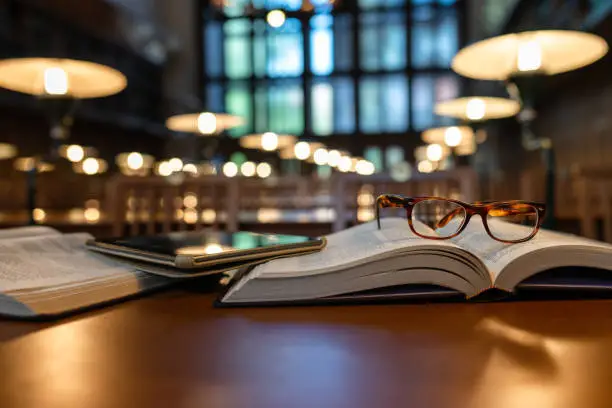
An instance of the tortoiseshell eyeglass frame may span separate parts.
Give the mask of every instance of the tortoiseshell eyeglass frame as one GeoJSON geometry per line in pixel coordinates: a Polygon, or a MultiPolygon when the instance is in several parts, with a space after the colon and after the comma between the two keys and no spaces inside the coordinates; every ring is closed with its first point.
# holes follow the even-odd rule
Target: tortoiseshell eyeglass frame
{"type": "MultiPolygon", "coordinates": [[[[393,194],[383,194],[378,197],[376,201],[376,216],[378,229],[381,229],[380,208],[406,208],[407,220],[410,228],[414,234],[422,238],[438,240],[444,240],[453,238],[460,234],[466,227],[473,215],[480,215],[486,231],[491,238],[497,241],[505,243],[518,243],[527,241],[533,238],[539,230],[544,219],[546,209],[545,204],[538,202],[516,200],[506,201],[492,201],[469,203],[447,198],[433,196],[409,197],[393,194]],[[454,234],[448,236],[440,237],[428,236],[418,233],[414,227],[412,220],[412,214],[414,206],[421,201],[438,200],[447,201],[459,205],[464,211],[465,217],[461,225],[454,234]],[[537,218],[535,227],[529,236],[515,240],[509,240],[501,239],[492,234],[487,223],[487,216],[491,210],[506,211],[510,215],[524,213],[519,211],[527,206],[536,210],[537,218]],[[517,210],[515,213],[511,210],[517,210]]],[[[460,208],[449,213],[438,222],[438,227],[442,227],[448,223],[453,217],[457,215],[460,208]]]]}

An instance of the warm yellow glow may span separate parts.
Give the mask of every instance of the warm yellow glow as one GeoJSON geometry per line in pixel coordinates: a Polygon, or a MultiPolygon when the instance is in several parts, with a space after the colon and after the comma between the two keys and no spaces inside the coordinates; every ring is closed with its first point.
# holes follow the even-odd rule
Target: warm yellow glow
{"type": "Polygon", "coordinates": [[[431,144],[427,146],[426,155],[427,153],[427,159],[431,161],[440,161],[443,157],[443,150],[441,145],[437,144],[431,144]]]}
{"type": "Polygon", "coordinates": [[[375,170],[375,168],[374,164],[366,160],[359,160],[356,165],[355,168],[356,168],[356,172],[361,175],[370,175],[374,174],[375,170]]]}
{"type": "Polygon", "coordinates": [[[267,162],[262,162],[257,165],[256,170],[258,177],[262,178],[266,178],[270,176],[272,172],[272,168],[271,168],[270,164],[266,163],[267,162]]]}
{"type": "Polygon", "coordinates": [[[95,208],[86,208],[83,213],[83,215],[85,219],[88,223],[94,223],[99,221],[100,217],[100,213],[99,209],[95,208]]]}
{"type": "Polygon", "coordinates": [[[232,162],[228,162],[224,164],[222,169],[223,173],[226,177],[232,177],[236,176],[238,172],[238,168],[236,164],[232,162]]]}
{"type": "Polygon", "coordinates": [[[188,173],[193,175],[197,175],[198,174],[198,170],[197,166],[191,163],[187,163],[186,165],[185,163],[182,169],[183,172],[188,173]]]}
{"type": "Polygon", "coordinates": [[[430,173],[434,170],[434,166],[433,163],[427,160],[423,160],[418,162],[417,168],[419,172],[424,173],[430,173]]]}
{"type": "Polygon", "coordinates": [[[278,28],[282,26],[284,23],[286,19],[285,13],[281,10],[272,10],[266,15],[266,20],[269,25],[274,28],[278,28]]]}
{"type": "Polygon", "coordinates": [[[482,120],[495,119],[509,117],[516,115],[520,109],[520,104],[516,101],[508,98],[486,97],[463,97],[455,99],[440,102],[435,105],[435,114],[442,116],[448,116],[461,119],[478,120],[482,120]]]}
{"type": "Polygon", "coordinates": [[[461,144],[455,148],[455,153],[459,156],[465,156],[474,154],[476,151],[476,144],[474,140],[473,140],[469,143],[461,144]]]}
{"type": "Polygon", "coordinates": [[[144,160],[142,154],[141,154],[137,152],[132,152],[127,155],[126,161],[127,167],[133,170],[138,170],[142,168],[144,164],[144,160]]]}
{"type": "Polygon", "coordinates": [[[233,115],[217,113],[204,112],[200,113],[194,113],[177,115],[170,117],[166,120],[166,127],[172,131],[192,133],[197,133],[205,136],[216,134],[224,130],[236,127],[241,125],[245,122],[241,118],[233,115]]]}
{"type": "Polygon", "coordinates": [[[104,97],[118,93],[127,86],[127,79],[123,74],[113,68],[92,62],[67,59],[29,58],[14,58],[0,61],[0,87],[23,93],[34,95],[69,95],[79,99],[104,97]]]}
{"type": "Polygon", "coordinates": [[[300,160],[304,160],[308,158],[311,154],[311,150],[310,146],[308,142],[307,142],[302,141],[295,144],[294,151],[295,157],[300,160]]]}
{"type": "Polygon", "coordinates": [[[348,156],[342,156],[339,161],[337,167],[339,171],[344,172],[349,172],[351,169],[352,162],[350,157],[348,156]]]}
{"type": "Polygon", "coordinates": [[[214,254],[223,252],[223,248],[221,245],[212,243],[205,246],[204,253],[207,254],[214,254]]]}
{"type": "Polygon", "coordinates": [[[81,146],[77,145],[71,145],[66,148],[66,157],[69,161],[74,162],[79,162],[83,159],[85,154],[84,150],[81,146]]]}
{"type": "Polygon", "coordinates": [[[85,174],[90,175],[92,175],[97,174],[100,168],[100,165],[97,159],[95,158],[86,158],[82,163],[82,169],[85,174]]]}
{"type": "Polygon", "coordinates": [[[358,208],[357,213],[357,220],[360,222],[367,222],[373,220],[375,216],[375,213],[373,209],[369,208],[358,208]]]}
{"type": "Polygon", "coordinates": [[[240,146],[249,149],[259,149],[267,151],[283,150],[290,147],[293,147],[296,137],[292,135],[284,134],[279,135],[273,132],[268,132],[261,134],[252,134],[244,136],[239,139],[240,146]]]}
{"type": "Polygon", "coordinates": [[[261,146],[263,150],[268,151],[274,151],[278,146],[278,135],[275,133],[271,132],[267,132],[262,135],[261,142],[261,146]]]}
{"type": "Polygon", "coordinates": [[[5,143],[0,143],[0,160],[5,159],[9,159],[15,157],[17,154],[17,150],[15,146],[11,144],[5,143]]]}
{"type": "Polygon", "coordinates": [[[596,35],[584,32],[563,30],[541,30],[503,35],[478,42],[464,48],[457,53],[452,62],[452,69],[461,75],[475,79],[494,80],[506,80],[514,74],[520,72],[537,70],[548,75],[552,75],[574,70],[590,64],[602,58],[608,51],[608,45],[604,39],[596,35]]]}
{"type": "Polygon", "coordinates": [[[186,208],[184,211],[183,218],[184,222],[188,224],[195,224],[198,220],[198,212],[193,208],[186,208]]]}
{"type": "Polygon", "coordinates": [[[163,161],[158,164],[157,171],[158,175],[166,177],[171,175],[173,171],[171,166],[169,162],[167,161],[163,161]]]}
{"type": "MultiPolygon", "coordinates": [[[[421,135],[423,142],[430,144],[439,144],[453,147],[467,143],[469,143],[474,140],[474,131],[468,126],[453,126],[449,127],[445,127],[431,128],[424,131],[421,135]]],[[[426,159],[426,155],[419,158],[421,160],[426,159]]]]}
{"type": "Polygon", "coordinates": [[[215,133],[217,129],[217,122],[216,118],[214,114],[209,112],[203,112],[198,115],[197,122],[197,128],[200,133],[205,135],[209,135],[215,133]]]}
{"type": "Polygon", "coordinates": [[[486,109],[486,104],[482,99],[478,98],[473,98],[467,102],[466,109],[466,117],[471,120],[480,120],[485,117],[486,109]]]}
{"type": "Polygon", "coordinates": [[[537,71],[542,65],[542,51],[539,43],[534,40],[522,40],[524,41],[519,41],[517,53],[517,69],[522,72],[529,71],[537,71]]]}
{"type": "Polygon", "coordinates": [[[66,95],[68,92],[68,77],[66,71],[60,67],[49,67],[44,70],[43,77],[44,77],[43,82],[44,81],[43,85],[45,93],[49,95],[66,95]]]}
{"type": "Polygon", "coordinates": [[[54,165],[50,163],[44,162],[36,159],[32,157],[21,157],[16,159],[13,163],[14,168],[19,171],[28,172],[32,170],[36,163],[37,172],[39,173],[51,171],[54,169],[54,165]]]}
{"type": "Polygon", "coordinates": [[[375,201],[374,195],[370,193],[364,192],[358,194],[357,199],[357,204],[360,206],[370,206],[374,205],[375,201]]]}
{"type": "Polygon", "coordinates": [[[32,218],[37,222],[42,222],[44,221],[46,217],[46,213],[43,209],[37,208],[35,208],[32,212],[32,218]]]}
{"type": "Polygon", "coordinates": [[[175,212],[175,219],[178,220],[182,220],[184,216],[184,211],[181,209],[176,209],[175,212]]]}
{"type": "Polygon", "coordinates": [[[84,219],[84,212],[82,209],[78,208],[74,208],[69,210],[68,215],[68,220],[73,223],[79,223],[83,221],[84,219]]]}
{"type": "Polygon", "coordinates": [[[444,139],[445,144],[448,146],[453,147],[457,146],[461,143],[462,139],[462,135],[461,132],[458,127],[454,126],[446,129],[444,139]]]}
{"type": "Polygon", "coordinates": [[[337,167],[341,157],[342,157],[340,151],[333,149],[328,152],[327,163],[329,166],[333,167],[337,167]]]}
{"type": "Polygon", "coordinates": [[[194,208],[198,205],[198,200],[197,196],[193,193],[186,193],[183,199],[183,203],[184,207],[190,208],[194,208]]]}
{"type": "Polygon", "coordinates": [[[282,217],[281,211],[275,208],[262,208],[257,211],[256,217],[258,222],[265,223],[278,222],[282,217]]]}
{"type": "Polygon", "coordinates": [[[216,218],[216,212],[212,209],[206,209],[202,211],[201,216],[202,222],[207,223],[209,224],[214,222],[216,218]]]}
{"type": "Polygon", "coordinates": [[[250,161],[246,161],[240,166],[240,170],[241,174],[247,177],[251,177],[255,175],[256,171],[256,167],[255,163],[250,161]]]}
{"type": "Polygon", "coordinates": [[[328,164],[328,158],[329,154],[327,149],[323,148],[319,148],[314,152],[313,156],[314,162],[318,165],[324,165],[328,164]]]}
{"type": "Polygon", "coordinates": [[[177,172],[182,170],[183,166],[183,162],[180,158],[176,158],[176,157],[169,160],[168,163],[170,167],[170,168],[173,172],[177,172]]]}

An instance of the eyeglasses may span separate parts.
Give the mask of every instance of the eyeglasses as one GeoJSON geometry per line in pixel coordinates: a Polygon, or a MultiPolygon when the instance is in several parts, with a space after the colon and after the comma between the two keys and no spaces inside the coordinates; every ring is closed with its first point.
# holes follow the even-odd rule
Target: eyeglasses
{"type": "Polygon", "coordinates": [[[381,228],[380,213],[380,208],[405,208],[409,226],[413,233],[422,238],[441,240],[453,238],[462,232],[466,227],[473,215],[480,215],[487,233],[495,240],[506,243],[519,243],[532,239],[537,233],[545,216],[545,205],[541,203],[515,200],[511,201],[502,201],[478,202],[471,204],[456,200],[438,197],[408,197],[391,194],[384,194],[377,198],[376,216],[379,230],[381,228]]]}

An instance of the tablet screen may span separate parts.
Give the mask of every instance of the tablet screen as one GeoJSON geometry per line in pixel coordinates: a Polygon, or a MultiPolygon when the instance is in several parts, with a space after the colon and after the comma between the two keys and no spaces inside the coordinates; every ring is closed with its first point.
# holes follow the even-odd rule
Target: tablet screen
{"type": "Polygon", "coordinates": [[[228,233],[213,231],[198,231],[196,232],[176,232],[152,236],[142,236],[114,239],[101,239],[96,241],[98,242],[169,256],[183,255],[200,256],[242,250],[248,250],[272,247],[281,245],[296,244],[312,242],[320,242],[320,239],[302,236],[243,232],[228,233]]]}

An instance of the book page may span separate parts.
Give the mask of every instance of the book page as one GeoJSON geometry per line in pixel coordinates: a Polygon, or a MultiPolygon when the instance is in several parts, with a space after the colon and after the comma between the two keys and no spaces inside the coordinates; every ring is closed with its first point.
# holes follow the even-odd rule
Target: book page
{"type": "Polygon", "coordinates": [[[379,231],[375,220],[346,230],[331,234],[327,236],[327,246],[321,251],[313,254],[281,259],[266,263],[254,269],[252,276],[269,277],[312,275],[350,267],[371,258],[383,255],[387,256],[392,251],[404,249],[408,247],[431,246],[446,248],[457,248],[454,244],[442,241],[429,240],[418,237],[410,229],[405,218],[385,218],[380,221],[382,227],[379,231]]]}
{"type": "MultiPolygon", "coordinates": [[[[508,264],[524,255],[541,249],[569,245],[585,247],[604,248],[612,250],[612,246],[606,243],[590,240],[573,235],[545,230],[540,230],[535,237],[528,241],[522,243],[508,244],[494,240],[487,233],[479,216],[474,216],[465,230],[458,236],[452,239],[455,244],[471,252],[480,258],[490,271],[492,281],[495,282],[500,273],[508,264]]],[[[490,220],[489,225],[494,224],[495,231],[503,231],[506,236],[528,236],[531,228],[519,225],[507,223],[497,220],[490,220]]]]}
{"type": "Polygon", "coordinates": [[[133,269],[109,258],[86,251],[84,245],[86,241],[93,238],[90,234],[79,233],[75,234],[50,234],[41,236],[0,240],[0,291],[20,290],[60,285],[73,284],[95,280],[101,280],[119,275],[128,275],[132,273],[133,269]]]}
{"type": "Polygon", "coordinates": [[[27,226],[23,227],[4,229],[0,230],[0,240],[33,237],[53,235],[58,236],[62,235],[60,232],[50,227],[42,226],[27,226]]]}

